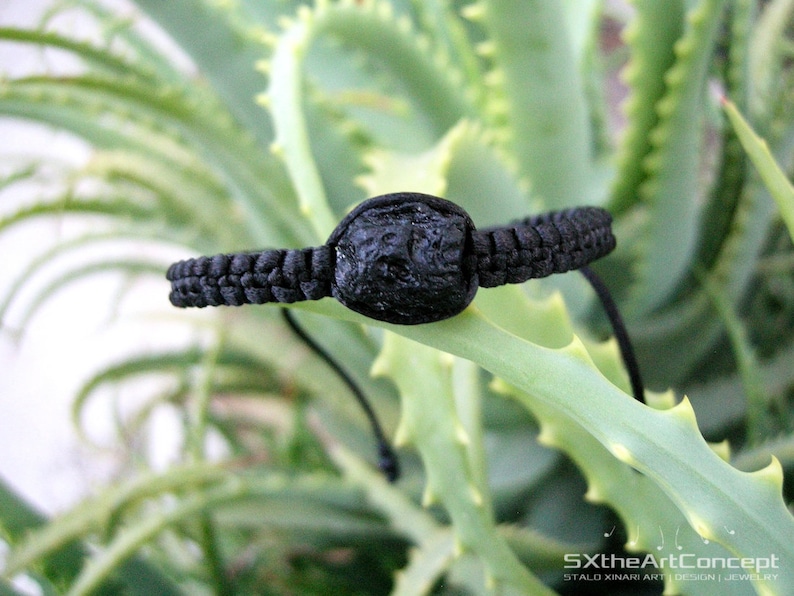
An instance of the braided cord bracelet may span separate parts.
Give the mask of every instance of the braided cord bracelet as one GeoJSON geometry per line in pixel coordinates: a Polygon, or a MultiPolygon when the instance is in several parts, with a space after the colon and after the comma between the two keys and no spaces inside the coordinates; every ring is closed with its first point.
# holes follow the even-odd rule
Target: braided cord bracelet
{"type": "MultiPolygon", "coordinates": [[[[166,275],[171,284],[170,302],[177,307],[236,306],[245,304],[288,303],[333,297],[347,307],[372,319],[403,325],[423,324],[443,320],[459,314],[471,303],[479,287],[494,287],[579,269],[594,288],[613,327],[636,399],[643,401],[644,390],[631,344],[616,306],[604,284],[587,265],[611,252],[616,245],[609,212],[597,207],[581,207],[534,216],[503,227],[477,229],[468,214],[455,203],[433,196],[405,191],[367,199],[345,217],[322,246],[302,249],[281,249],[219,255],[183,260],[170,266],[166,275]]],[[[284,310],[288,325],[338,373],[356,397],[368,417],[379,444],[381,468],[392,481],[398,476],[397,460],[361,390],[339,364],[301,329],[295,319],[284,310]]]]}
{"type": "Polygon", "coordinates": [[[610,214],[601,208],[584,207],[532,217],[507,226],[476,230],[469,216],[459,206],[439,198],[413,193],[397,193],[367,200],[345,217],[322,247],[227,254],[183,260],[170,266],[166,277],[172,282],[171,302],[178,307],[233,306],[271,302],[290,303],[333,296],[344,305],[371,318],[397,324],[409,325],[438,321],[458,314],[471,302],[478,287],[490,287],[521,282],[579,268],[609,253],[615,246],[610,214]]]}

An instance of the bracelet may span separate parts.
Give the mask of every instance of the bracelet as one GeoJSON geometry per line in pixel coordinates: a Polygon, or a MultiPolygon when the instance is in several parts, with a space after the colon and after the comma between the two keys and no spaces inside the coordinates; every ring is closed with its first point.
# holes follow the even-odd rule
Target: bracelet
{"type": "MultiPolygon", "coordinates": [[[[411,325],[443,320],[461,312],[471,303],[479,287],[494,287],[579,269],[597,292],[614,330],[636,400],[643,401],[644,390],[637,362],[622,319],[605,285],[586,265],[614,250],[616,241],[611,229],[612,218],[606,210],[594,207],[581,207],[530,217],[506,226],[477,230],[467,212],[450,201],[419,193],[395,193],[367,199],[350,212],[340,223],[324,245],[318,247],[225,254],[180,261],[168,267],[167,278],[171,283],[170,301],[177,307],[192,307],[293,302],[333,297],[349,308],[374,319],[396,324],[411,325]]],[[[304,331],[288,309],[281,309],[287,323],[302,340],[336,371],[364,410],[378,444],[378,466],[392,483],[399,477],[399,461],[372,408],[357,383],[335,359],[304,331]]]]}
{"type": "Polygon", "coordinates": [[[391,323],[409,325],[439,321],[458,314],[469,305],[479,287],[494,287],[581,268],[612,251],[617,243],[611,229],[612,218],[606,210],[595,207],[580,207],[526,218],[505,226],[477,230],[468,214],[453,202],[424,194],[403,192],[374,197],[363,202],[343,219],[323,246],[300,249],[283,249],[217,255],[184,260],[171,265],[166,275],[171,284],[170,302],[177,307],[236,306],[244,304],[289,303],[332,296],[347,307],[370,318],[391,323]]]}

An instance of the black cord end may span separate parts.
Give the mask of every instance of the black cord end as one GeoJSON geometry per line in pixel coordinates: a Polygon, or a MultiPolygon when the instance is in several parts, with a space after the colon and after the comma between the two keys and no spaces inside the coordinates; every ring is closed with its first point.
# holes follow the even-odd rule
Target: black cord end
{"type": "Polygon", "coordinates": [[[390,483],[396,482],[400,475],[399,462],[397,456],[385,436],[375,413],[363,392],[357,383],[347,372],[331,355],[309,336],[296,320],[294,316],[288,309],[284,308],[282,314],[287,324],[300,339],[334,370],[348,387],[363,410],[370,424],[378,444],[378,466],[390,483]]]}
{"type": "Polygon", "coordinates": [[[644,393],[644,385],[634,350],[628,332],[620,314],[616,303],[612,297],[606,285],[596,273],[589,266],[583,266],[579,270],[591,285],[600,301],[612,326],[615,337],[625,366],[627,370],[634,398],[641,403],[645,404],[644,393]]]}
{"type": "Polygon", "coordinates": [[[396,482],[400,476],[400,470],[398,457],[389,444],[384,442],[379,444],[378,451],[379,455],[378,466],[390,483],[396,482]]]}

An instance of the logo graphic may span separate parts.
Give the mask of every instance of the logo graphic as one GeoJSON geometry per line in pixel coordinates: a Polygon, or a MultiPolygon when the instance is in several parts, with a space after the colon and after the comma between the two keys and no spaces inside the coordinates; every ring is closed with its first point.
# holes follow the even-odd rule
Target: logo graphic
{"type": "MultiPolygon", "coordinates": [[[[716,545],[712,545],[709,539],[696,534],[702,544],[689,542],[691,549],[686,548],[687,541],[681,533],[682,526],[677,526],[673,535],[672,545],[666,539],[664,529],[658,525],[657,531],[649,534],[659,534],[653,545],[645,544],[641,546],[649,552],[635,556],[611,553],[568,553],[564,555],[565,581],[673,581],[677,582],[696,581],[723,582],[775,582],[779,576],[780,557],[774,553],[758,557],[736,557],[716,545]]],[[[639,525],[627,544],[628,548],[639,548],[641,529],[639,525]]],[[[613,526],[602,535],[606,538],[613,536],[617,526],[613,526]]],[[[736,534],[735,530],[723,525],[726,534],[732,536],[736,534]]]]}

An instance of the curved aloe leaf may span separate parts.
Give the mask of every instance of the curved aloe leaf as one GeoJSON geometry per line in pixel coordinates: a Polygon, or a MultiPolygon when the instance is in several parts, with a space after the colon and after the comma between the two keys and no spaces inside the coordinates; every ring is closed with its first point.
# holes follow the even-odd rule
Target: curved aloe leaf
{"type": "Polygon", "coordinates": [[[419,116],[427,119],[440,136],[468,111],[448,79],[437,76],[435,65],[411,40],[409,31],[393,27],[387,3],[363,8],[353,5],[320,3],[314,11],[307,9],[299,11],[298,17],[279,38],[269,67],[270,84],[265,102],[272,112],[276,128],[275,151],[284,159],[298,193],[302,214],[313,223],[318,239],[324,240],[334,228],[336,219],[330,210],[324,187],[312,155],[311,142],[303,109],[303,62],[315,38],[322,34],[333,36],[344,43],[367,51],[393,71],[418,103],[419,116]]]}
{"type": "Polygon", "coordinates": [[[423,458],[427,476],[424,498],[425,504],[442,503],[452,518],[460,550],[471,550],[485,563],[488,583],[495,587],[509,586],[527,593],[549,593],[548,589],[522,566],[507,544],[498,534],[490,507],[490,498],[482,476],[482,460],[476,449],[482,439],[479,435],[480,427],[467,425],[465,419],[469,411],[477,409],[477,405],[456,394],[450,373],[453,368],[443,360],[445,356],[389,333],[386,337],[383,352],[374,365],[376,374],[388,374],[399,387],[403,402],[401,425],[397,435],[400,443],[415,443],[423,458]]]}
{"type": "MultiPolygon", "coordinates": [[[[0,525],[6,538],[11,540],[13,544],[22,544],[21,549],[33,548],[31,537],[41,535],[45,541],[56,532],[47,524],[47,519],[16,494],[0,479],[0,525]]],[[[103,583],[95,593],[102,595],[116,593],[121,590],[133,595],[142,596],[155,592],[164,596],[176,596],[179,592],[175,583],[150,564],[138,557],[133,557],[121,565],[118,570],[117,577],[103,583]]],[[[89,548],[75,539],[81,536],[73,535],[72,539],[56,539],[46,548],[38,550],[36,557],[40,559],[44,572],[49,581],[40,573],[30,574],[45,592],[49,587],[55,594],[55,584],[72,581],[76,575],[82,562],[89,556],[89,548]]],[[[4,576],[13,574],[11,564],[18,551],[14,551],[11,561],[5,561],[3,572],[4,576]]]]}
{"type": "Polygon", "coordinates": [[[683,32],[684,18],[684,3],[680,0],[672,0],[662,3],[651,0],[633,0],[636,13],[625,31],[624,37],[631,52],[630,61],[623,73],[623,77],[631,92],[624,106],[628,123],[620,144],[618,171],[609,207],[617,214],[639,201],[639,188],[645,177],[644,161],[651,149],[650,133],[658,123],[659,115],[655,107],[666,91],[664,75],[674,62],[674,45],[683,32]]]}
{"type": "Polygon", "coordinates": [[[633,295],[633,306],[638,312],[647,313],[665,304],[689,270],[692,261],[700,212],[698,205],[699,157],[702,145],[702,127],[705,115],[704,95],[706,91],[707,74],[726,0],[702,0],[687,15],[687,29],[676,45],[676,61],[666,75],[667,92],[658,104],[659,120],[650,137],[652,148],[645,161],[648,175],[641,189],[643,203],[648,206],[649,212],[636,269],[638,278],[633,295]]]}
{"type": "Polygon", "coordinates": [[[521,173],[529,179],[533,190],[550,209],[597,201],[602,197],[593,196],[591,141],[592,133],[583,82],[571,44],[564,11],[559,2],[544,0],[482,0],[467,8],[466,16],[483,24],[491,39],[494,70],[491,74],[504,94],[510,137],[509,141],[519,165],[521,173]]]}
{"type": "MultiPolygon", "coordinates": [[[[636,402],[597,372],[578,338],[564,349],[550,349],[525,341],[490,323],[472,307],[452,320],[412,327],[377,324],[423,344],[473,361],[520,390],[549,413],[545,417],[568,421],[583,429],[616,458],[645,474],[670,500],[698,536],[719,545],[738,558],[748,557],[761,562],[776,557],[779,573],[775,579],[757,576],[758,589],[772,592],[794,580],[794,552],[786,537],[794,531],[794,520],[782,500],[782,471],[776,459],[762,470],[748,474],[735,469],[718,456],[703,439],[696,425],[694,414],[687,400],[670,410],[654,410],[636,402]]],[[[346,319],[376,324],[327,301],[322,304],[307,304],[305,308],[346,319]]],[[[434,494],[443,494],[445,490],[461,491],[443,486],[434,487],[434,494]]],[[[424,393],[416,393],[416,398],[425,408],[427,399],[424,393]]]]}
{"type": "MultiPolygon", "coordinates": [[[[698,261],[701,267],[710,268],[731,231],[735,213],[746,189],[747,160],[735,133],[729,129],[724,136],[717,178],[704,209],[699,240],[698,261]]],[[[724,74],[727,95],[735,98],[743,106],[747,106],[750,90],[749,53],[752,29],[754,24],[756,9],[755,3],[749,0],[734,1],[728,15],[731,34],[724,74]]]]}
{"type": "Polygon", "coordinates": [[[723,104],[726,112],[745,150],[758,171],[774,200],[789,231],[789,235],[794,239],[794,188],[771,154],[767,145],[761,138],[757,136],[732,103],[724,100],[723,104]]]}

